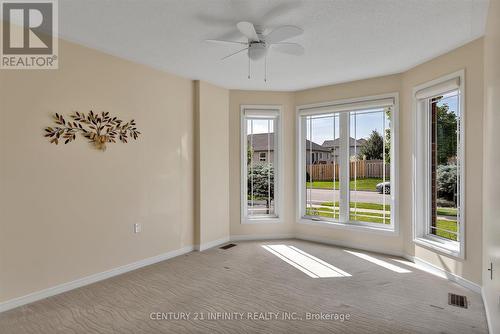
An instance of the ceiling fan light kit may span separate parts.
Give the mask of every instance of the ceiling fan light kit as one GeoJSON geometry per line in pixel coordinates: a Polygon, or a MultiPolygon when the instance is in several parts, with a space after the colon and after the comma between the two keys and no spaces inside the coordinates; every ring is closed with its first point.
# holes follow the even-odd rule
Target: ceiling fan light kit
{"type": "Polygon", "coordinates": [[[269,50],[274,50],[282,53],[299,56],[304,54],[304,47],[300,44],[284,41],[302,34],[303,30],[298,27],[290,25],[282,26],[276,28],[269,33],[265,35],[263,27],[255,25],[249,22],[243,21],[236,25],[239,31],[247,38],[247,42],[212,39],[205,40],[208,42],[223,44],[237,44],[245,47],[224,57],[220,60],[224,60],[238,54],[246,52],[248,59],[248,79],[250,79],[250,62],[259,60],[264,58],[264,81],[267,81],[267,57],[269,50]]]}

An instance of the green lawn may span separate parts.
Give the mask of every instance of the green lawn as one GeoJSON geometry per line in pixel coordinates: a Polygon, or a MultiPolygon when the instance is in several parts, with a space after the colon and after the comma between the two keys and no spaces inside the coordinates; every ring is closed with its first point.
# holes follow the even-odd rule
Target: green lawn
{"type": "MultiPolygon", "coordinates": [[[[363,209],[380,210],[384,211],[384,206],[381,204],[362,202],[350,202],[350,207],[353,208],[355,207],[359,209],[363,209]]],[[[322,205],[320,206],[333,206],[337,207],[339,206],[339,202],[335,202],[335,206],[333,202],[324,202],[320,204],[322,205]]],[[[386,203],[385,208],[386,211],[390,210],[390,205],[386,203]]]]}
{"type": "MultiPolygon", "coordinates": [[[[449,231],[457,232],[457,227],[458,229],[457,223],[456,221],[446,220],[437,220],[436,224],[438,228],[445,229],[449,231]]],[[[449,232],[440,230],[436,230],[436,235],[452,240],[457,240],[457,235],[449,232]]]]}
{"type": "MultiPolygon", "coordinates": [[[[381,204],[362,202],[356,202],[356,207],[360,209],[383,210],[384,210],[384,206],[381,204]]],[[[457,216],[457,208],[450,208],[438,207],[437,209],[437,213],[438,215],[449,216],[457,216]]],[[[323,206],[334,206],[332,202],[324,202],[320,204],[323,206]]],[[[385,206],[385,210],[390,210],[390,204],[386,204],[385,206]]],[[[355,207],[355,202],[350,202],[350,206],[351,208],[355,207]]],[[[338,207],[339,203],[335,201],[335,206],[338,207]]]]}
{"type": "MultiPolygon", "coordinates": [[[[383,213],[378,213],[363,211],[357,211],[357,214],[351,213],[350,216],[350,220],[354,221],[358,221],[378,223],[384,223],[383,213]]],[[[319,216],[328,218],[339,219],[339,214],[338,209],[334,209],[327,207],[320,207],[316,209],[311,209],[309,208],[306,210],[306,214],[312,216],[319,216]]],[[[390,224],[390,215],[386,213],[385,224],[390,224]]]]}
{"type": "MultiPolygon", "coordinates": [[[[383,205],[374,203],[356,202],[358,203],[350,202],[350,208],[356,207],[357,211],[355,215],[352,211],[350,215],[350,220],[368,222],[390,224],[390,206],[386,204],[385,222],[384,219],[383,205]],[[365,211],[362,209],[377,210],[382,212],[373,212],[365,211]]],[[[312,216],[319,216],[329,218],[338,219],[339,215],[338,202],[323,202],[320,207],[312,209],[310,208],[306,209],[306,214],[312,216]]],[[[441,229],[445,229],[449,231],[456,232],[457,230],[457,222],[452,220],[437,220],[437,227],[441,229]]],[[[456,216],[457,208],[438,208],[438,215],[456,216]]],[[[436,230],[436,235],[452,240],[457,240],[456,234],[440,230],[436,230]]]]}
{"type": "MultiPolygon", "coordinates": [[[[333,213],[338,216],[339,211],[338,207],[333,208],[329,207],[321,206],[320,207],[310,208],[308,210],[320,212],[333,213]]],[[[384,217],[384,211],[376,212],[366,211],[362,210],[361,211],[359,207],[357,208],[356,209],[357,215],[369,216],[380,217],[384,217]]],[[[390,217],[390,211],[385,211],[385,217],[390,217]]],[[[351,212],[354,216],[354,212],[352,209],[351,212]]]]}
{"type": "MultiPolygon", "coordinates": [[[[357,179],[356,182],[354,180],[350,180],[350,189],[352,190],[356,189],[362,191],[376,191],[376,185],[382,182],[382,178],[367,178],[365,179],[357,179]]],[[[339,189],[339,181],[312,181],[312,188],[317,189],[339,189]]],[[[311,187],[311,182],[307,182],[307,187],[311,187]]],[[[390,180],[385,180],[388,181],[390,180]]]]}
{"type": "Polygon", "coordinates": [[[438,215],[451,216],[457,216],[457,208],[443,207],[438,207],[437,209],[437,213],[438,215]]]}

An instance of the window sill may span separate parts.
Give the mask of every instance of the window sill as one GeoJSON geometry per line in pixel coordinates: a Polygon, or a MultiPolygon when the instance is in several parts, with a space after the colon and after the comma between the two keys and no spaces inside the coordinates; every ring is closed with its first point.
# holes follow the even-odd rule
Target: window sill
{"type": "Polygon", "coordinates": [[[300,224],[318,226],[333,228],[348,230],[359,231],[370,233],[379,234],[389,236],[397,236],[399,235],[398,231],[394,227],[394,226],[383,228],[378,227],[370,225],[366,225],[362,224],[352,221],[348,223],[335,222],[331,221],[310,219],[303,217],[298,220],[299,225],[300,224]]]}
{"type": "Polygon", "coordinates": [[[460,249],[460,242],[452,241],[432,236],[422,236],[414,239],[414,242],[419,245],[451,256],[463,259],[464,258],[463,254],[460,249]]]}
{"type": "Polygon", "coordinates": [[[278,217],[261,217],[257,218],[242,218],[241,223],[242,224],[268,224],[266,223],[274,224],[281,223],[281,219],[278,217]]]}

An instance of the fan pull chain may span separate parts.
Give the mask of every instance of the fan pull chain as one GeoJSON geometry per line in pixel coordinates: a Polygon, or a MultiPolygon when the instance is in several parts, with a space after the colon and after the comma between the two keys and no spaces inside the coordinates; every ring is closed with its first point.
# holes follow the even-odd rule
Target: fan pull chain
{"type": "Polygon", "coordinates": [[[248,79],[250,79],[250,57],[248,57],[248,79]]]}

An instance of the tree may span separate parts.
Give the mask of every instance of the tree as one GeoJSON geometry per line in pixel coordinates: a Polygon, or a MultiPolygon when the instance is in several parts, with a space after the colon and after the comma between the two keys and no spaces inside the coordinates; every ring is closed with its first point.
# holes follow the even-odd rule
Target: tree
{"type": "Polygon", "coordinates": [[[266,205],[269,214],[270,199],[274,199],[274,170],[272,164],[255,164],[248,168],[248,175],[247,179],[248,185],[248,198],[251,199],[262,200],[266,200],[266,205]]]}
{"type": "Polygon", "coordinates": [[[382,136],[375,130],[373,130],[369,137],[363,146],[361,146],[360,151],[358,158],[362,159],[371,160],[380,160],[383,158],[384,140],[382,136]]]}
{"type": "Polygon", "coordinates": [[[391,159],[391,125],[390,127],[391,119],[392,107],[386,107],[384,110],[388,120],[387,128],[385,130],[385,153],[384,151],[385,157],[385,161],[386,163],[390,163],[391,159]]]}
{"type": "Polygon", "coordinates": [[[457,116],[454,112],[449,110],[448,104],[444,104],[436,107],[437,111],[437,148],[437,164],[448,164],[451,158],[456,157],[457,151],[457,116]]]}

